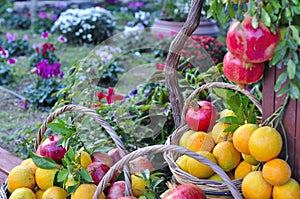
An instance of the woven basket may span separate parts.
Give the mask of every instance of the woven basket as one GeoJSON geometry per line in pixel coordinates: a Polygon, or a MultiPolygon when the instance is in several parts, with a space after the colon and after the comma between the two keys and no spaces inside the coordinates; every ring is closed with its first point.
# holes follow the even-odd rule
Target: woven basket
{"type": "MultiPolygon", "coordinates": [[[[230,179],[226,173],[216,164],[212,162],[206,158],[198,154],[183,147],[174,145],[152,145],[154,146],[150,146],[138,149],[126,155],[114,165],[110,168],[110,169],[102,179],[98,186],[94,196],[93,199],[97,199],[99,198],[99,194],[104,190],[107,184],[112,178],[113,177],[115,172],[120,170],[132,160],[140,156],[145,155],[151,153],[166,152],[170,153],[183,154],[187,155],[210,167],[211,168],[224,180],[224,184],[228,189],[232,195],[235,199],[242,199],[241,193],[239,191],[234,184],[230,179]]],[[[126,182],[126,188],[131,187],[131,186],[130,182],[126,182]]],[[[124,173],[127,173],[129,171],[124,170],[124,173]]],[[[207,198],[210,199],[210,197],[207,198]]]]}
{"type": "MultiPolygon", "coordinates": [[[[119,150],[122,157],[126,154],[127,154],[126,150],[122,142],[117,134],[109,124],[98,114],[93,110],[82,106],[76,105],[66,105],[56,110],[49,115],[43,123],[40,128],[37,134],[35,145],[35,151],[41,143],[44,135],[47,129],[47,124],[52,122],[55,118],[63,113],[68,112],[78,112],[91,117],[102,127],[105,129],[114,142],[116,146],[119,150]]],[[[7,199],[9,194],[7,188],[7,181],[1,186],[0,193],[0,199],[7,199]]],[[[128,174],[129,175],[125,175],[125,181],[129,181],[130,183],[130,175],[128,174]]],[[[126,193],[131,194],[133,190],[129,189],[126,189],[126,193]]],[[[126,165],[124,170],[128,170],[128,166],[126,165]]],[[[125,172],[128,173],[130,172],[125,172]]]]}
{"type": "MultiPolygon", "coordinates": [[[[180,169],[175,162],[180,155],[171,151],[167,151],[164,156],[175,179],[178,183],[183,184],[190,183],[194,184],[198,186],[202,189],[208,194],[214,195],[218,198],[221,198],[222,195],[226,196],[227,195],[231,195],[230,191],[227,186],[226,183],[218,181],[205,179],[200,179],[180,169]]],[[[237,86],[231,84],[220,82],[214,82],[212,83],[208,83],[195,90],[187,99],[184,105],[181,116],[181,123],[180,125],[167,140],[166,143],[168,145],[178,145],[181,137],[186,131],[190,130],[186,123],[185,116],[189,105],[192,100],[199,94],[203,91],[208,89],[217,88],[221,88],[234,90],[239,92],[247,96],[256,106],[261,113],[262,109],[260,104],[252,94],[245,90],[237,86]]],[[[242,179],[232,180],[232,182],[239,190],[241,190],[241,185],[242,179]]],[[[223,198],[228,198],[227,196],[223,198]]]]}

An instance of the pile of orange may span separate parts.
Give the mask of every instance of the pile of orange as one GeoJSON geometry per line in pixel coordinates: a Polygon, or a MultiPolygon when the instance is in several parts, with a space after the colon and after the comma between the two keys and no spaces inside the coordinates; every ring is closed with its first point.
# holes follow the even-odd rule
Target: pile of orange
{"type": "MultiPolygon", "coordinates": [[[[184,133],[179,141],[179,145],[187,148],[204,156],[213,162],[218,164],[228,175],[232,179],[236,179],[243,178],[242,185],[242,191],[245,198],[256,199],[272,198],[277,199],[281,198],[288,199],[300,199],[300,187],[298,182],[291,178],[291,168],[287,162],[277,157],[282,149],[282,139],[277,130],[269,126],[259,126],[255,124],[245,124],[240,126],[233,132],[228,132],[225,130],[230,124],[217,121],[210,132],[195,132],[191,130],[184,133]]],[[[203,179],[218,180],[222,180],[211,168],[201,163],[190,157],[183,155],[176,160],[177,165],[184,171],[196,177],[203,179]]],[[[232,111],[226,109],[220,113],[220,118],[228,116],[235,116],[232,111]]]]}

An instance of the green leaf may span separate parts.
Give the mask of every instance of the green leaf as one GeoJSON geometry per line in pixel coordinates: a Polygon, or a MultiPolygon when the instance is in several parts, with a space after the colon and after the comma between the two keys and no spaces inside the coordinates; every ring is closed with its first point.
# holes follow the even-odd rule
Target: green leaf
{"type": "Polygon", "coordinates": [[[69,160],[74,161],[75,161],[75,152],[73,148],[74,147],[70,147],[68,151],[66,152],[65,157],[67,157],[69,160]]]}
{"type": "Polygon", "coordinates": [[[57,180],[58,182],[62,182],[68,177],[69,173],[67,169],[63,169],[59,171],[57,175],[57,180]]]}
{"type": "Polygon", "coordinates": [[[259,28],[258,27],[258,20],[257,15],[254,15],[252,21],[252,27],[255,29],[259,28]]]}
{"type": "Polygon", "coordinates": [[[277,92],[278,92],[281,87],[285,82],[287,79],[287,72],[285,71],[281,73],[277,79],[274,87],[274,91],[277,92]]]}
{"type": "MultiPolygon", "coordinates": [[[[268,27],[272,26],[271,25],[271,19],[269,15],[265,10],[264,8],[261,8],[261,19],[264,24],[268,27]]],[[[253,22],[252,20],[252,24],[253,26],[253,22]]]]}
{"type": "Polygon", "coordinates": [[[30,150],[29,151],[29,156],[30,156],[37,167],[45,169],[52,169],[59,168],[59,164],[58,164],[53,160],[49,158],[41,156],[39,156],[34,153],[30,150]]]}
{"type": "Polygon", "coordinates": [[[76,189],[81,185],[79,184],[75,184],[77,185],[69,186],[67,189],[68,194],[71,194],[76,191],[76,189]]]}
{"type": "Polygon", "coordinates": [[[292,61],[294,60],[289,59],[288,63],[287,64],[287,71],[289,78],[290,79],[294,79],[296,72],[296,66],[294,62],[292,61]]]}
{"type": "Polygon", "coordinates": [[[234,124],[238,123],[237,117],[233,116],[228,116],[221,118],[216,121],[218,122],[222,122],[227,123],[234,124]]]}
{"type": "Polygon", "coordinates": [[[279,62],[282,61],[282,60],[286,54],[287,48],[287,46],[282,49],[283,50],[277,51],[276,49],[275,54],[273,57],[271,61],[271,65],[275,65],[279,62]]]}
{"type": "Polygon", "coordinates": [[[300,87],[299,82],[297,82],[293,80],[290,82],[290,90],[289,92],[292,99],[296,99],[299,100],[300,98],[300,87]]]}
{"type": "Polygon", "coordinates": [[[79,171],[80,176],[85,180],[83,181],[89,182],[93,182],[92,178],[89,172],[83,167],[82,166],[79,170],[79,171]]]}
{"type": "Polygon", "coordinates": [[[225,128],[223,132],[233,132],[241,125],[235,124],[233,124],[231,125],[226,128],[225,128]]]}
{"type": "Polygon", "coordinates": [[[66,133],[70,131],[71,130],[64,125],[66,124],[56,123],[51,123],[47,124],[47,127],[50,128],[53,132],[57,132],[56,133],[65,135],[66,133]]]}
{"type": "Polygon", "coordinates": [[[281,97],[282,96],[288,92],[289,92],[289,84],[285,84],[279,91],[277,94],[277,97],[281,97]]]}
{"type": "Polygon", "coordinates": [[[292,35],[293,37],[296,41],[298,45],[300,45],[300,41],[299,32],[297,28],[293,25],[290,25],[289,27],[292,31],[292,35]]]}

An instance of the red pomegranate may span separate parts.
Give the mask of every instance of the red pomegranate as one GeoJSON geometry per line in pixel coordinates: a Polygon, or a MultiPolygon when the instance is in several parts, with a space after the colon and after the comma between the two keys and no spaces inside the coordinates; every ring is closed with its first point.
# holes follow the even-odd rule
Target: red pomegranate
{"type": "Polygon", "coordinates": [[[202,199],[206,199],[206,197],[204,193],[200,188],[195,185],[191,184],[184,184],[182,185],[178,185],[174,187],[173,187],[161,198],[164,199],[202,199]]]}
{"type": "Polygon", "coordinates": [[[229,51],[235,56],[241,59],[246,62],[255,63],[260,63],[269,60],[273,57],[275,49],[280,40],[280,35],[278,29],[274,35],[269,28],[264,25],[260,20],[257,29],[253,28],[252,23],[253,18],[246,14],[244,19],[241,23],[236,20],[231,24],[228,30],[226,40],[226,44],[229,51]]]}
{"type": "Polygon", "coordinates": [[[243,87],[247,84],[251,84],[256,82],[260,80],[263,74],[264,68],[264,63],[247,63],[242,61],[231,53],[227,52],[224,57],[223,64],[224,74],[229,80],[238,84],[242,87],[243,87]]]}
{"type": "Polygon", "coordinates": [[[61,136],[59,135],[51,135],[42,142],[39,146],[36,152],[37,155],[39,155],[47,157],[52,159],[58,163],[60,163],[66,152],[66,149],[61,146],[56,145],[61,138],[61,136]]]}

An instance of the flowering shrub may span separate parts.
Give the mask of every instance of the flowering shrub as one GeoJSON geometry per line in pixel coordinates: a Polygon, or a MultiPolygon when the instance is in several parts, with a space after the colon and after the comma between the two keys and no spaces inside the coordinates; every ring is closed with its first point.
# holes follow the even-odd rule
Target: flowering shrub
{"type": "Polygon", "coordinates": [[[58,32],[67,38],[68,42],[79,44],[88,43],[97,44],[111,36],[114,30],[115,22],[113,15],[108,11],[102,8],[98,7],[92,7],[94,8],[82,9],[69,9],[61,13],[60,17],[56,20],[51,30],[58,32]]]}
{"type": "Polygon", "coordinates": [[[0,45],[0,85],[5,84],[7,84],[11,82],[13,73],[12,74],[12,70],[10,66],[15,64],[17,60],[16,59],[12,57],[10,59],[9,54],[10,53],[6,50],[0,45]]]}
{"type": "Polygon", "coordinates": [[[5,26],[12,29],[21,29],[26,30],[30,28],[31,24],[31,22],[29,10],[24,9],[21,11],[16,11],[12,8],[7,8],[5,13],[4,13],[2,17],[5,19],[5,26]]]}
{"type": "Polygon", "coordinates": [[[54,23],[57,18],[57,14],[51,14],[49,17],[48,13],[43,12],[39,12],[38,15],[38,19],[33,22],[32,26],[35,33],[39,33],[40,34],[47,31],[51,31],[50,30],[54,23]]]}
{"type": "Polygon", "coordinates": [[[6,35],[6,40],[3,42],[2,47],[8,51],[9,57],[28,56],[32,54],[33,53],[33,49],[32,48],[29,44],[27,35],[24,35],[22,39],[18,38],[18,34],[16,33],[12,34],[9,32],[7,32],[6,35]]]}

